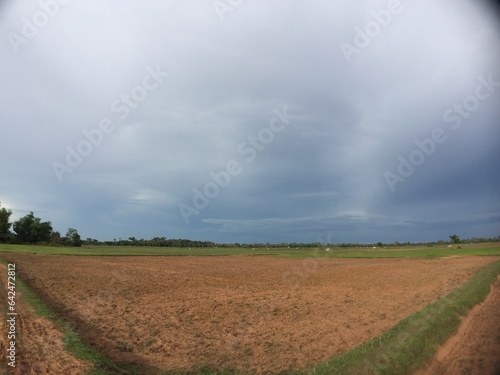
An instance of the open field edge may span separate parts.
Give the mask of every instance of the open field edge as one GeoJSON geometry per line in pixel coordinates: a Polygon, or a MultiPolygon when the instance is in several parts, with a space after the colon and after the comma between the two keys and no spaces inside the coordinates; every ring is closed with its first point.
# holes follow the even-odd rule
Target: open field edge
{"type": "MultiPolygon", "coordinates": [[[[140,373],[129,366],[115,363],[109,359],[82,339],[75,330],[71,329],[71,324],[58,318],[57,314],[21,279],[19,275],[16,275],[16,288],[21,294],[21,299],[33,308],[34,312],[38,317],[50,320],[60,329],[63,334],[63,339],[64,349],[70,354],[76,358],[93,364],[93,367],[84,375],[132,374],[140,373]]],[[[0,256],[0,263],[7,265],[9,263],[0,256]]]]}
{"type": "Polygon", "coordinates": [[[456,246],[451,248],[447,245],[423,246],[386,247],[380,248],[365,247],[345,248],[332,246],[327,252],[325,247],[296,248],[276,247],[265,248],[237,247],[191,248],[135,246],[95,246],[91,245],[79,247],[65,247],[34,245],[0,244],[0,253],[14,253],[79,256],[265,256],[270,256],[294,258],[422,258],[428,259],[452,256],[500,256],[500,242],[486,243],[473,244],[459,248],[456,246]]]}
{"type": "Polygon", "coordinates": [[[354,349],[306,371],[300,373],[306,375],[364,374],[389,375],[411,374],[432,359],[438,348],[452,335],[457,331],[463,317],[477,304],[482,302],[490,292],[491,286],[500,274],[500,260],[496,260],[481,270],[462,286],[446,296],[430,304],[418,312],[404,319],[384,333],[359,346],[354,349]]]}
{"type": "MultiPolygon", "coordinates": [[[[490,292],[490,287],[500,274],[500,259],[486,266],[462,286],[446,296],[430,304],[418,312],[402,320],[386,332],[351,350],[324,363],[296,372],[285,372],[289,375],[322,375],[367,374],[387,375],[410,374],[432,359],[438,348],[457,330],[462,318],[477,304],[483,301],[490,292]]],[[[22,298],[33,307],[37,315],[51,320],[63,331],[66,350],[77,358],[93,363],[94,367],[89,374],[138,374],[142,370],[122,364],[114,363],[83,340],[71,327],[69,322],[64,322],[17,276],[17,284],[23,296],[22,298]]],[[[201,368],[197,371],[185,373],[165,371],[165,374],[188,375],[227,375],[244,373],[219,369],[201,368]]],[[[2,264],[7,262],[0,257],[2,264]]]]}

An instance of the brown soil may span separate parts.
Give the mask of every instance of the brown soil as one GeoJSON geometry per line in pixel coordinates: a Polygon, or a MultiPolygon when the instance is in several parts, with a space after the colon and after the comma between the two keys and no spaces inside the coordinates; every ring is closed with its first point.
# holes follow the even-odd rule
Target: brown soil
{"type": "Polygon", "coordinates": [[[269,374],[319,363],[348,350],[385,331],[399,321],[461,285],[487,264],[493,261],[493,257],[463,257],[426,260],[407,259],[285,259],[270,257],[83,257],[5,254],[4,257],[16,262],[21,276],[66,320],[72,322],[81,335],[113,360],[144,365],[143,373],[155,373],[166,370],[193,370],[203,365],[269,374]]]}
{"type": "Polygon", "coordinates": [[[463,320],[456,334],[451,337],[437,352],[431,364],[415,373],[414,375],[500,375],[500,278],[491,288],[490,293],[483,303],[475,306],[463,320]]]}
{"type": "MultiPolygon", "coordinates": [[[[0,360],[4,373],[15,374],[31,374],[42,375],[65,374],[82,374],[93,366],[89,363],[79,360],[68,354],[63,347],[62,334],[58,328],[48,319],[37,317],[31,307],[22,301],[22,294],[16,289],[15,309],[17,313],[15,326],[17,335],[15,340],[16,354],[15,368],[8,366],[7,351],[11,340],[7,338],[9,329],[7,319],[0,318],[0,360]]],[[[0,308],[1,317],[7,316],[7,292],[7,270],[5,265],[0,264],[0,285],[2,301],[0,308]]]]}

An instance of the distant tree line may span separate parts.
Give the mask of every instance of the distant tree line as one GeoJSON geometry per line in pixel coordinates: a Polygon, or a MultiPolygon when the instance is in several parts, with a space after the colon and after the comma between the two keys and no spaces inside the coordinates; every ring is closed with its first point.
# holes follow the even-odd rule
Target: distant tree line
{"type": "Polygon", "coordinates": [[[155,237],[151,239],[138,239],[134,237],[114,239],[110,241],[101,241],[90,238],[82,240],[77,230],[69,227],[65,237],[53,229],[50,221],[43,221],[31,212],[13,223],[9,222],[13,211],[0,206],[0,243],[37,244],[44,244],[58,246],[70,246],[79,247],[83,245],[118,246],[176,247],[180,248],[201,247],[207,248],[211,247],[272,248],[301,248],[334,247],[348,248],[359,247],[398,247],[419,245],[428,246],[450,244],[492,242],[500,242],[500,236],[493,238],[481,238],[461,239],[456,234],[449,236],[450,241],[441,240],[434,242],[427,242],[417,243],[403,242],[385,243],[379,242],[371,244],[349,243],[298,243],[294,242],[273,244],[269,243],[252,243],[246,244],[236,243],[220,244],[210,241],[200,241],[184,239],[169,239],[165,237],[155,237]]]}
{"type": "Polygon", "coordinates": [[[66,236],[62,237],[60,233],[53,230],[52,225],[50,221],[43,221],[31,212],[13,223],[9,223],[13,211],[0,206],[0,242],[4,242],[22,244],[44,244],[80,247],[83,243],[76,229],[72,228],[68,229],[66,236]],[[12,226],[13,231],[9,230],[12,226]]]}
{"type": "Polygon", "coordinates": [[[134,237],[130,237],[127,239],[115,239],[112,241],[100,241],[95,239],[89,238],[83,241],[84,245],[95,245],[118,246],[139,246],[162,247],[214,247],[218,245],[214,242],[208,241],[197,241],[185,239],[169,239],[165,237],[155,237],[152,239],[137,239],[134,237]]]}

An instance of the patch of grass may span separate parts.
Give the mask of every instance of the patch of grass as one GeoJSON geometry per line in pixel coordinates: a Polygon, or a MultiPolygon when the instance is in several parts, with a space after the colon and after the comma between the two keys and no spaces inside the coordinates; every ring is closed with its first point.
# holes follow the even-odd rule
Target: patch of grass
{"type": "Polygon", "coordinates": [[[68,255],[85,255],[108,256],[221,256],[244,255],[274,255],[278,256],[284,253],[279,249],[259,249],[253,250],[250,248],[186,248],[162,247],[136,246],[93,246],[71,247],[44,246],[32,245],[0,244],[0,252],[22,253],[29,254],[68,255]]]}
{"type": "Polygon", "coordinates": [[[351,374],[362,375],[366,374],[389,375],[407,374],[412,372],[432,358],[438,346],[444,343],[449,336],[456,332],[463,316],[475,305],[483,301],[490,291],[490,286],[500,273],[500,261],[495,261],[487,266],[461,287],[445,297],[429,305],[422,310],[401,321],[395,326],[381,335],[342,355],[334,358],[327,362],[299,373],[305,375],[346,375],[351,374]]]}
{"type": "Polygon", "coordinates": [[[111,363],[104,355],[89,345],[66,323],[57,322],[62,329],[64,334],[63,338],[63,342],[65,349],[76,357],[85,361],[96,364],[109,366],[111,363]]]}
{"type": "Polygon", "coordinates": [[[253,250],[249,248],[191,248],[150,247],[128,246],[83,246],[78,248],[72,247],[61,247],[29,245],[0,244],[0,252],[16,253],[58,255],[128,256],[265,256],[271,256],[297,258],[405,258],[412,257],[430,259],[439,257],[476,255],[485,256],[500,256],[500,243],[492,243],[488,244],[472,244],[468,246],[463,245],[461,249],[444,246],[429,247],[425,246],[411,246],[400,248],[393,247],[372,249],[371,247],[349,248],[331,247],[331,251],[327,252],[323,249],[315,248],[257,248],[253,250]]]}
{"type": "Polygon", "coordinates": [[[427,259],[454,256],[470,256],[474,255],[479,256],[500,256],[500,245],[493,247],[471,247],[459,249],[455,248],[439,247],[435,247],[431,248],[427,247],[417,247],[405,249],[393,249],[371,250],[365,250],[343,251],[327,255],[327,257],[340,258],[411,258],[415,257],[427,259]]]}
{"type": "Polygon", "coordinates": [[[53,321],[56,319],[56,316],[49,306],[35,294],[17,274],[16,277],[16,289],[20,291],[22,295],[23,300],[27,302],[34,310],[36,315],[46,318],[53,321]]]}

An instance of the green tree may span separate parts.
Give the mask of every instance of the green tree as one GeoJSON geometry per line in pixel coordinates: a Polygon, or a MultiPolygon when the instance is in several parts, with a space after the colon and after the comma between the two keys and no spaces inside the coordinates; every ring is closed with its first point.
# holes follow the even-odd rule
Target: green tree
{"type": "Polygon", "coordinates": [[[6,242],[10,237],[10,227],[11,225],[9,221],[12,214],[12,211],[5,208],[2,208],[0,203],[0,242],[6,242]]]}
{"type": "Polygon", "coordinates": [[[458,235],[453,235],[449,236],[451,243],[456,244],[462,243],[461,242],[461,241],[458,235]]]}
{"type": "Polygon", "coordinates": [[[52,227],[51,222],[42,222],[40,218],[36,218],[32,211],[29,214],[23,217],[14,223],[13,228],[16,234],[16,238],[17,242],[25,243],[49,242],[52,231],[52,227]]]}
{"type": "Polygon", "coordinates": [[[51,233],[49,242],[50,242],[51,245],[60,245],[62,239],[60,233],[57,231],[55,231],[51,233]]]}
{"type": "Polygon", "coordinates": [[[67,232],[66,237],[69,239],[71,246],[75,247],[79,247],[81,246],[83,242],[81,239],[81,238],[76,229],[72,228],[69,228],[67,232]]]}

